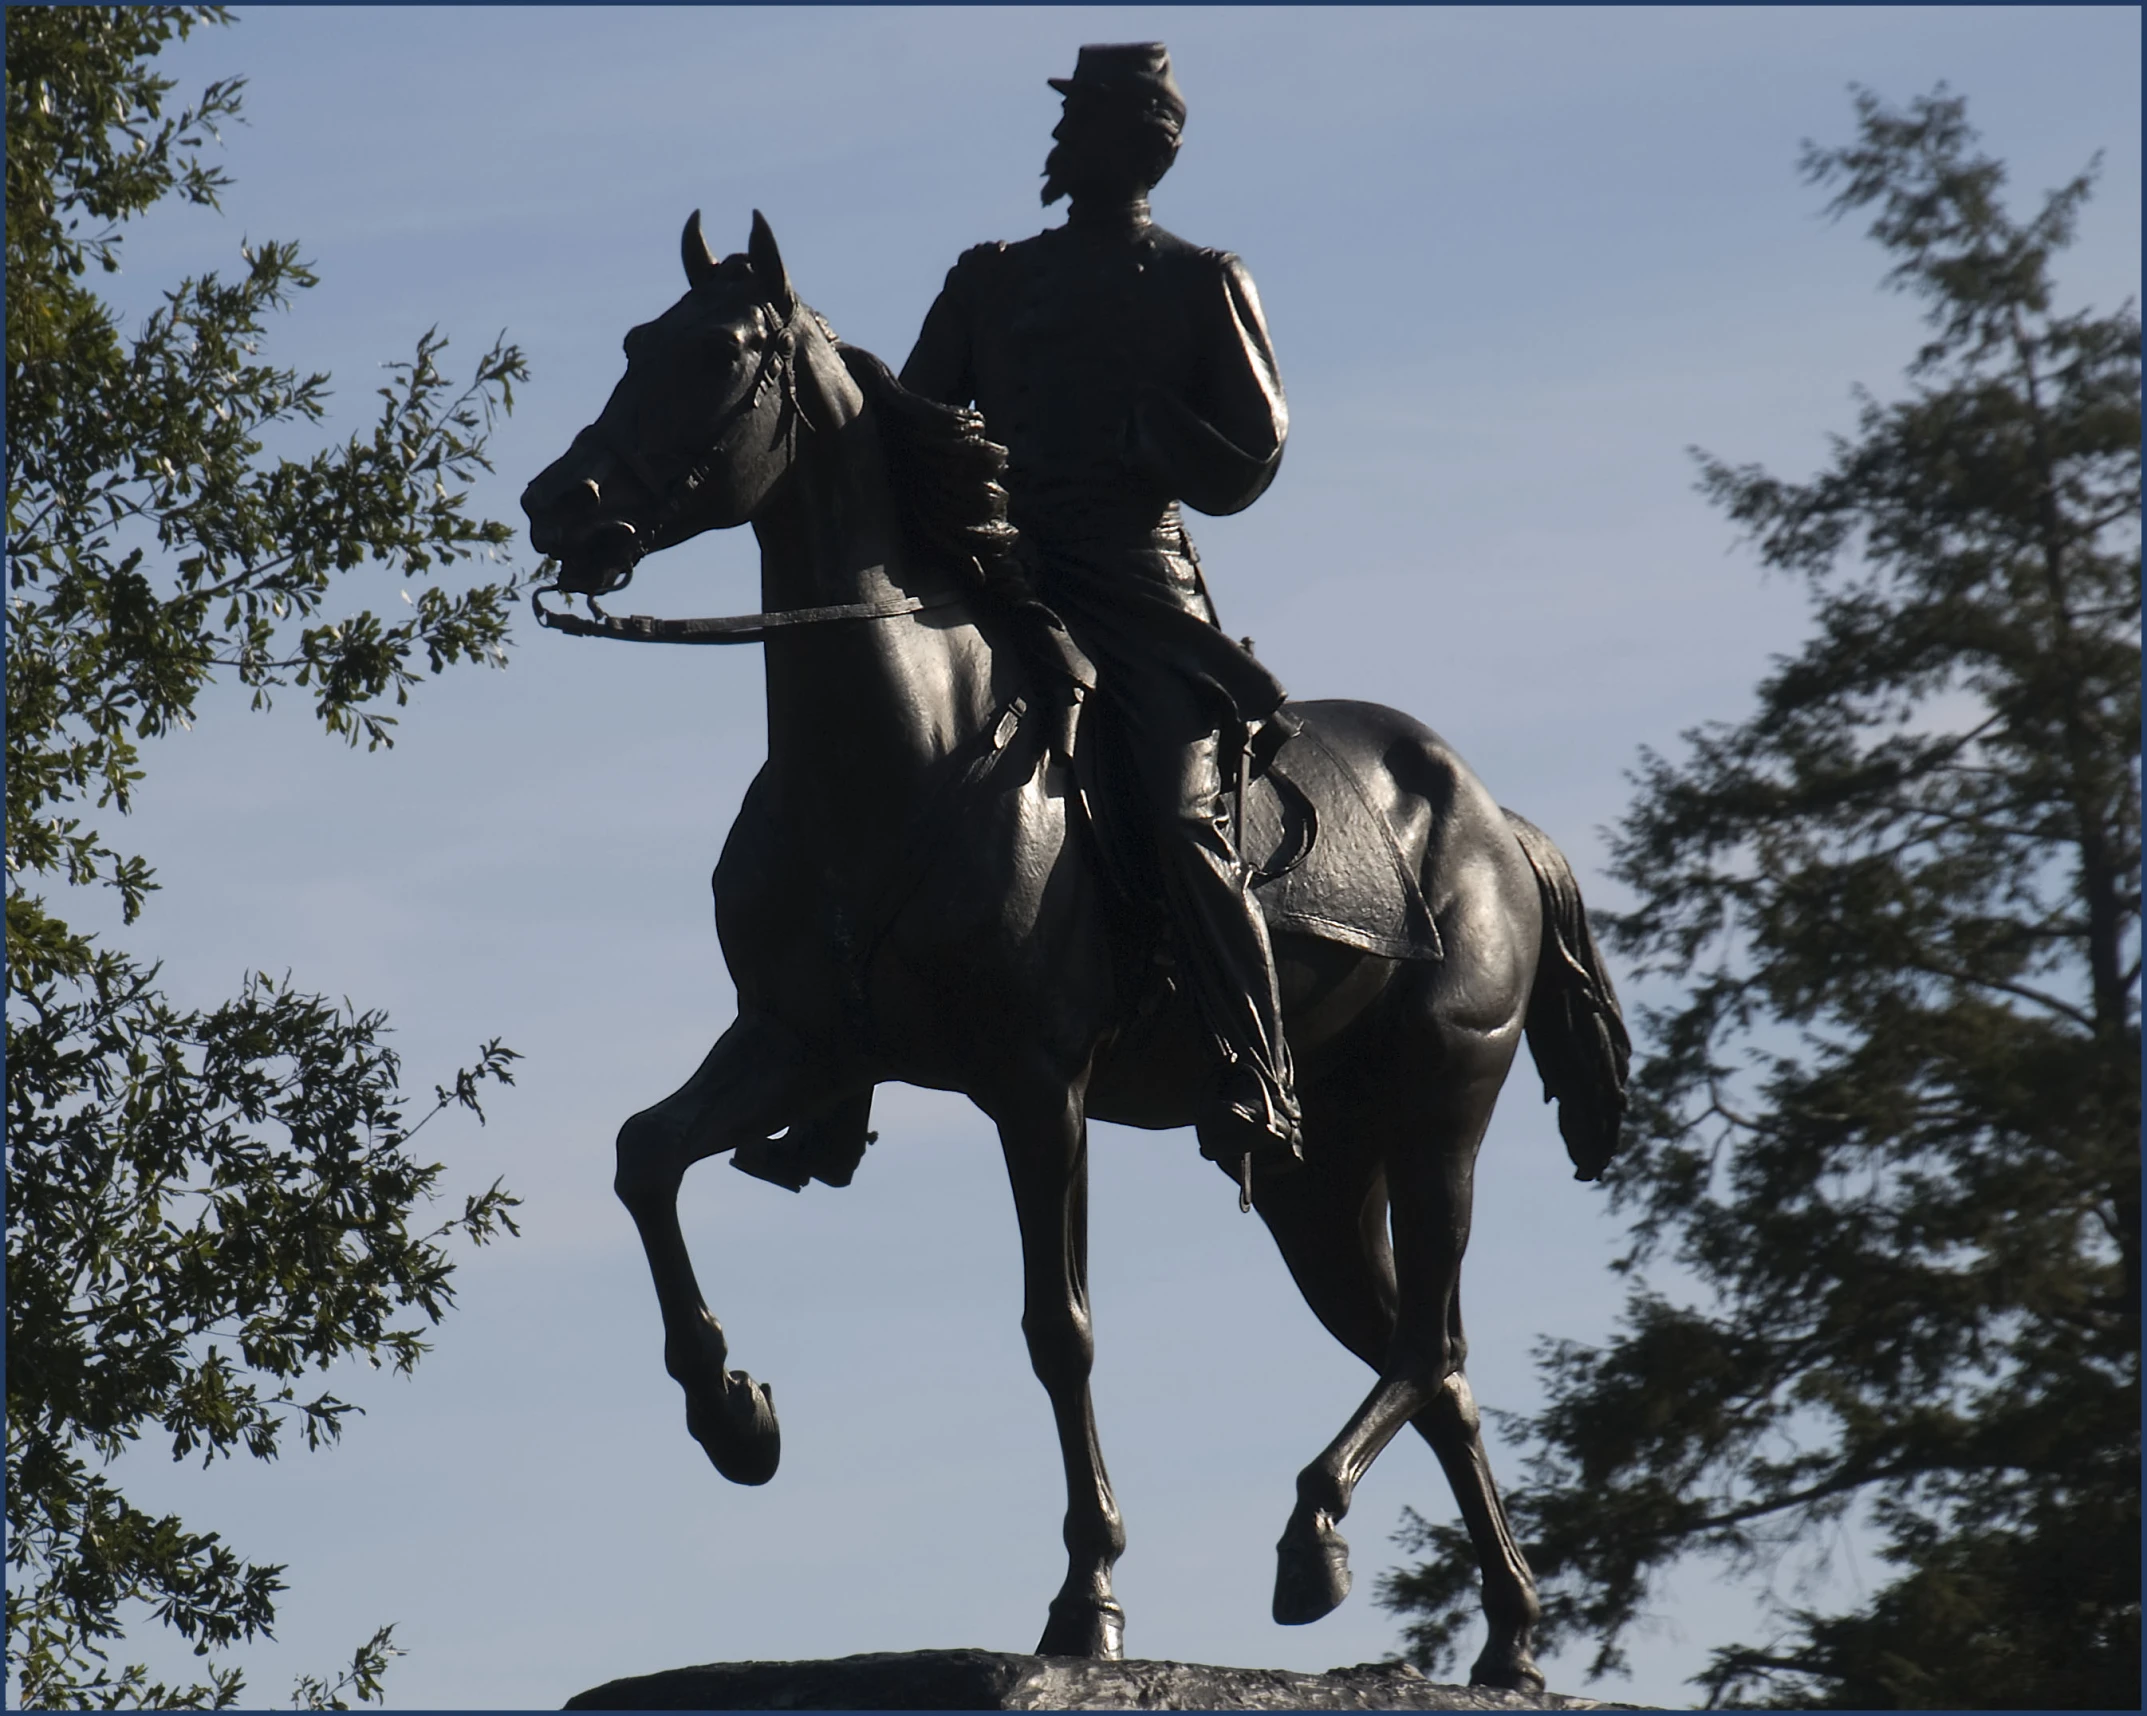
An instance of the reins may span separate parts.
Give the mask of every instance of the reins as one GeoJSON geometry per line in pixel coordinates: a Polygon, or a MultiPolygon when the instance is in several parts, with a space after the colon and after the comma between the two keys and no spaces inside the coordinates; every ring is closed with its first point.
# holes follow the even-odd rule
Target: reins
{"type": "Polygon", "coordinates": [[[664,618],[641,615],[615,616],[604,613],[593,596],[587,599],[594,619],[544,607],[541,596],[556,592],[556,586],[542,586],[531,592],[532,609],[541,624],[569,635],[604,637],[625,641],[686,644],[739,644],[763,641],[770,632],[787,628],[854,620],[886,619],[951,605],[963,599],[960,591],[952,590],[928,597],[906,596],[867,602],[783,610],[725,617],[664,618]]]}

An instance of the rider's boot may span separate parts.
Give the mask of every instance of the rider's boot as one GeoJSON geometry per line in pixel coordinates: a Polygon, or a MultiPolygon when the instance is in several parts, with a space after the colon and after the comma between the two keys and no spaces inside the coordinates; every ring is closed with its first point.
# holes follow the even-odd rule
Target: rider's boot
{"type": "Polygon", "coordinates": [[[1178,760],[1173,825],[1177,838],[1162,841],[1167,896],[1172,899],[1194,998],[1222,1065],[1209,1101],[1196,1123],[1203,1155],[1236,1169],[1249,1197],[1252,1172],[1293,1166],[1303,1161],[1303,1141],[1272,948],[1246,865],[1238,853],[1223,791],[1222,744],[1212,735],[1187,748],[1178,760]]]}
{"type": "Polygon", "coordinates": [[[1248,1187],[1253,1170],[1268,1172],[1295,1167],[1304,1160],[1304,1144],[1289,1047],[1283,1033],[1278,981],[1264,922],[1247,889],[1239,888],[1226,894],[1218,890],[1210,905],[1233,898],[1240,908],[1233,920],[1217,910],[1209,916],[1211,961],[1203,975],[1212,987],[1206,1011],[1222,1063],[1208,1108],[1196,1126],[1203,1155],[1235,1168],[1248,1187]]]}

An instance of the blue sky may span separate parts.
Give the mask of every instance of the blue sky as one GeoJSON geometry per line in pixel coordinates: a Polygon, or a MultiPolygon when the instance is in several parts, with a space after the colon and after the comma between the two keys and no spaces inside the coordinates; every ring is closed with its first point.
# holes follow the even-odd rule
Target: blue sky
{"type": "MultiPolygon", "coordinates": [[[[282,362],[331,370],[356,428],[378,372],[438,323],[466,365],[504,327],[533,367],[478,503],[496,517],[602,404],[624,331],[678,295],[677,230],[697,206],[718,249],[742,248],[751,208],[771,219],[799,289],[849,339],[899,364],[946,267],[970,243],[1033,233],[1058,76],[1084,40],[1166,39],[1192,111],[1182,158],[1154,201],[1166,227],[1242,254],[1260,286],[1293,408],[1291,447],[1274,490],[1239,518],[1192,522],[1223,614],[1301,696],[1365,696],[1425,718],[1571,856],[1592,901],[1616,904],[1601,861],[1638,750],[1741,713],[1768,654],[1794,644],[1801,607],[1691,491],[1690,445],[1801,477],[1853,421],[1852,383],[1889,395],[1919,336],[1914,305],[1880,289],[1881,254],[1795,175],[1799,141],[1848,138],[1851,82],[1898,101],[1950,82],[2026,202],[2106,150],[2104,179],[2060,276],[2068,303],[2110,307],[2139,289],[2140,24],[2137,8],[626,8],[252,9],[168,57],[184,86],[243,71],[251,124],[228,131],[226,213],[157,215],[130,240],[117,294],[138,310],[178,274],[235,266],[240,238],[297,237],[321,273],[270,347],[282,362]]],[[[607,1677],[699,1661],[957,1645],[1029,1649],[1060,1574],[1058,1454],[1019,1336],[1018,1248],[992,1134],[958,1098],[886,1090],[858,1184],[794,1197],[710,1162],[688,1178],[682,1208],[711,1304],[784,1411],[785,1469],[762,1491],[723,1484],[685,1434],[633,1228],[608,1191],[617,1122],[680,1083],[732,1013],[708,912],[707,873],[764,741],[754,653],[632,651],[523,628],[505,673],[459,673],[418,695],[392,755],[353,755],[311,730],[297,699],[264,722],[227,696],[155,751],[128,842],[157,863],[166,891],[122,944],[161,955],[182,999],[222,997],[254,966],[391,1013],[419,1088],[498,1034],[529,1057],[484,1131],[443,1121],[425,1135],[460,1191],[504,1174],[526,1200],[524,1240],[468,1260],[458,1310],[413,1381],[337,1378],[372,1410],[335,1452],[206,1473],[130,1458],[136,1489],[291,1571],[279,1643],[252,1658],[262,1704],[390,1619],[410,1654],[388,1681],[395,1705],[544,1707],[607,1677]]],[[[1384,1655],[1396,1629],[1370,1596],[1402,1506],[1452,1513],[1429,1450],[1398,1441],[1360,1490],[1350,1521],[1358,1594],[1308,1630],[1267,1621],[1273,1550],[1299,1470],[1340,1426],[1368,1380],[1299,1303],[1264,1234],[1184,1135],[1099,1128],[1092,1149],[1098,1418],[1131,1540],[1119,1574],[1132,1654],[1316,1670],[1384,1655]]],[[[1476,1394],[1491,1408],[1536,1404],[1531,1346],[1611,1328],[1618,1227],[1569,1169],[1525,1063],[1486,1144],[1466,1287],[1476,1394]]],[[[1671,1584],[1629,1679],[1584,1688],[1576,1658],[1550,1665],[1555,1688],[1675,1704],[1712,1642],[1764,1637],[1763,1586],[1700,1565],[1671,1584]]],[[[696,614],[754,606],[751,540],[742,533],[673,551],[637,576],[633,607],[696,614]]],[[[1775,1590],[1823,1606],[1884,1579],[1848,1538],[1820,1584],[1775,1590]]],[[[351,600],[395,601],[394,584],[358,579],[351,600]]]]}

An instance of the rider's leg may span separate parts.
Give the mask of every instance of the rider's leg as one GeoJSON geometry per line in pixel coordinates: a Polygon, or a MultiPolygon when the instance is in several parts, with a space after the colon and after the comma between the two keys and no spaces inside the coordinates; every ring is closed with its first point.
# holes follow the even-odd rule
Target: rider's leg
{"type": "Polygon", "coordinates": [[[1203,1152],[1222,1160],[1250,1154],[1255,1161],[1293,1159],[1301,1153],[1296,1100],[1272,952],[1263,917],[1250,891],[1250,873],[1236,850],[1225,792],[1224,747],[1193,687],[1166,682],[1140,687],[1132,698],[1120,697],[1126,751],[1155,831],[1156,860],[1193,998],[1224,1062],[1215,1101],[1200,1127],[1203,1152]]]}
{"type": "MultiPolygon", "coordinates": [[[[1250,1152],[1256,1161],[1301,1157],[1300,1120],[1271,944],[1218,791],[1211,816],[1179,818],[1164,855],[1165,886],[1189,932],[1194,993],[1223,1048],[1225,1065],[1216,1107],[1200,1127],[1203,1152],[1223,1160],[1250,1152]]],[[[1185,772],[1203,783],[1215,779],[1219,741],[1211,738],[1188,750],[1185,772]]]]}

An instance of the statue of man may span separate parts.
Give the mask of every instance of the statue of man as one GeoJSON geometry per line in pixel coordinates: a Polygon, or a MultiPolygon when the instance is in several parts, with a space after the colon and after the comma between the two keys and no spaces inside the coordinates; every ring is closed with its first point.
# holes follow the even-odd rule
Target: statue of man
{"type": "Polygon", "coordinates": [[[1224,790],[1249,728],[1273,715],[1284,695],[1276,679],[1219,627],[1178,503],[1212,515],[1239,512],[1266,491],[1279,463],[1288,424],[1284,397],[1254,284],[1237,256],[1189,244],[1151,223],[1147,194],[1173,163],[1187,112],[1163,44],[1084,45],[1071,78],[1048,79],[1065,101],[1045,168],[1044,204],[1070,197],[1067,222],[1022,242],[981,244],[957,260],[900,375],[907,388],[943,403],[978,407],[991,437],[1007,447],[1009,513],[1029,547],[1036,589],[1094,665],[1109,757],[1127,779],[1117,789],[1140,802],[1193,999],[1223,1063],[1200,1130],[1205,1154],[1266,1164],[1302,1155],[1298,1113],[1269,939],[1233,836],[1224,790]]]}

